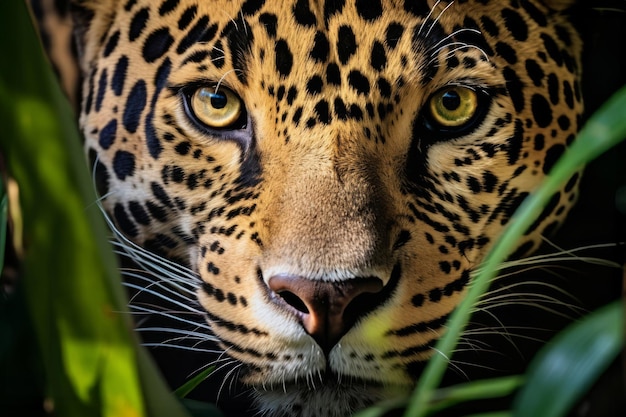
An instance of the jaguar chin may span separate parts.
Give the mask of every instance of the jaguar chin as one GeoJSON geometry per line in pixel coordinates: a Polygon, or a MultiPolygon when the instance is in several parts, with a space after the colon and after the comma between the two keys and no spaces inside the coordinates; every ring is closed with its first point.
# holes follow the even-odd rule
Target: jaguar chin
{"type": "Polygon", "coordinates": [[[261,414],[283,417],[296,415],[306,417],[318,416],[339,417],[349,416],[356,410],[360,410],[379,401],[406,397],[410,393],[408,385],[399,385],[381,386],[379,382],[369,383],[364,381],[352,380],[348,377],[339,378],[333,375],[332,379],[322,377],[315,381],[316,378],[306,384],[288,385],[269,390],[263,388],[255,392],[255,401],[261,414]]]}

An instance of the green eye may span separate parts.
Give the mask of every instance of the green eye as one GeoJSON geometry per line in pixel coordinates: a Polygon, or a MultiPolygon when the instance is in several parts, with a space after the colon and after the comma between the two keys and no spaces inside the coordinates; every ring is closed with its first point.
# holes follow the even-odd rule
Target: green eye
{"type": "Polygon", "coordinates": [[[190,98],[189,104],[197,120],[209,127],[218,129],[230,127],[239,121],[243,112],[243,107],[241,99],[230,90],[221,86],[217,92],[215,88],[205,87],[201,87],[194,91],[190,98]]]}
{"type": "Polygon", "coordinates": [[[478,97],[476,92],[469,88],[457,86],[452,86],[443,89],[434,94],[429,101],[429,109],[432,120],[441,126],[448,128],[453,128],[460,127],[472,119],[476,113],[478,108],[478,97]]]}

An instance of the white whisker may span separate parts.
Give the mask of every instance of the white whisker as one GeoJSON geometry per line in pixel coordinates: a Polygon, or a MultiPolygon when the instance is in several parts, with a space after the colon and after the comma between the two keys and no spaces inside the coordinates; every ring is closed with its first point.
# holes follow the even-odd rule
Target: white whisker
{"type": "Polygon", "coordinates": [[[468,375],[464,372],[464,370],[453,361],[451,361],[449,357],[439,350],[434,347],[431,347],[431,350],[444,357],[446,360],[450,368],[460,375],[464,377],[465,379],[469,379],[468,375]]]}
{"type": "Polygon", "coordinates": [[[204,353],[214,354],[219,352],[218,350],[210,349],[206,349],[194,347],[171,344],[160,342],[156,343],[150,342],[148,343],[142,343],[142,346],[152,348],[162,347],[165,348],[171,348],[175,349],[195,352],[204,353]]]}
{"type": "Polygon", "coordinates": [[[221,84],[227,75],[228,76],[230,73],[235,72],[243,72],[239,69],[234,68],[227,71],[221,76],[215,88],[215,93],[218,93],[219,87],[220,89],[221,84]]]}
{"type": "MultiPolygon", "coordinates": [[[[479,30],[470,28],[463,28],[453,32],[447,36],[442,39],[430,48],[432,49],[436,48],[446,41],[464,32],[471,32],[479,34],[481,33],[479,30]]],[[[446,44],[445,46],[452,45],[450,44],[446,44]]],[[[432,53],[431,56],[432,56],[436,53],[432,53]]],[[[437,49],[438,52],[441,49],[437,49]]]]}
{"type": "MultiPolygon", "coordinates": [[[[193,307],[185,303],[178,301],[174,300],[161,292],[137,285],[129,283],[124,283],[124,286],[130,288],[135,289],[143,293],[151,294],[152,295],[184,309],[196,313],[201,314],[201,311],[193,308],[193,307]]],[[[131,298],[130,306],[132,306],[133,302],[136,297],[136,295],[131,298]]],[[[160,285],[159,287],[167,291],[172,291],[160,285]]]]}
{"type": "MultiPolygon", "coordinates": [[[[439,14],[435,19],[430,26],[428,31],[425,35],[426,39],[429,36],[434,26],[441,18],[444,13],[454,4],[454,0],[452,0],[439,14]]],[[[439,2],[438,0],[437,5],[439,2]]]]}
{"type": "Polygon", "coordinates": [[[196,338],[201,340],[206,341],[207,334],[203,332],[192,331],[187,329],[183,329],[164,327],[159,326],[155,327],[144,327],[136,329],[136,331],[141,333],[144,332],[154,332],[176,334],[180,334],[185,336],[191,339],[196,338]]]}
{"type": "Polygon", "coordinates": [[[440,4],[441,0],[437,0],[436,2],[430,10],[428,14],[424,20],[421,24],[419,29],[418,30],[417,34],[418,38],[420,36],[426,22],[428,22],[431,17],[433,13],[435,8],[440,4]]]}
{"type": "MultiPolygon", "coordinates": [[[[206,329],[207,331],[211,330],[210,326],[194,321],[187,319],[171,313],[170,310],[165,311],[157,310],[140,305],[135,304],[131,304],[131,309],[140,313],[147,313],[156,314],[160,316],[165,317],[184,323],[195,326],[199,326],[206,329]]],[[[208,334],[207,337],[214,337],[208,334]]],[[[219,339],[215,338],[216,342],[219,339]]]]}
{"type": "Polygon", "coordinates": [[[141,274],[142,271],[138,271],[122,270],[122,276],[129,278],[133,278],[149,283],[143,288],[147,289],[150,287],[157,287],[167,292],[184,300],[191,301],[195,300],[195,297],[197,293],[195,288],[190,289],[176,282],[161,280],[154,280],[141,274]]]}

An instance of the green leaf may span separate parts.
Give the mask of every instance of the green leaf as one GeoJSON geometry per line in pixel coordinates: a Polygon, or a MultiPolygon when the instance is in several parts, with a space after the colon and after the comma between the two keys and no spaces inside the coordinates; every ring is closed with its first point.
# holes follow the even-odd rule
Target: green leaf
{"type": "Polygon", "coordinates": [[[505,377],[481,380],[471,382],[440,389],[434,392],[432,402],[429,406],[429,413],[436,412],[460,403],[485,399],[504,397],[511,394],[522,385],[524,378],[520,376],[505,377]]]}
{"type": "Polygon", "coordinates": [[[193,400],[185,399],[181,399],[182,403],[186,410],[190,413],[192,417],[222,417],[223,415],[214,405],[207,403],[193,400]]]}
{"type": "Polygon", "coordinates": [[[622,302],[615,302],[587,316],[581,321],[570,326],[539,352],[531,364],[525,385],[516,397],[514,404],[514,417],[555,417],[564,416],[583,393],[587,391],[598,377],[618,355],[624,344],[624,308],[622,302]]]}
{"type": "MultiPolygon", "coordinates": [[[[19,186],[24,220],[24,232],[27,245],[22,267],[26,295],[46,370],[47,385],[56,411],[61,415],[143,416],[145,412],[133,351],[130,323],[125,315],[111,312],[123,310],[122,292],[113,285],[119,279],[115,270],[116,262],[111,253],[102,250],[105,246],[95,236],[105,237],[104,228],[97,212],[85,208],[96,199],[91,189],[77,134],[66,127],[75,125],[57,90],[51,89],[51,77],[41,56],[8,49],[3,51],[4,59],[19,67],[28,67],[34,73],[37,67],[41,73],[28,78],[5,79],[0,88],[0,104],[4,134],[1,146],[8,163],[10,174],[15,177],[19,186]],[[117,351],[115,356],[108,354],[111,350],[117,351]]],[[[3,2],[0,25],[5,29],[14,28],[26,50],[40,51],[23,10],[15,10],[15,2],[3,2]]]]}
{"type": "MultiPolygon", "coordinates": [[[[460,403],[472,401],[503,397],[511,394],[522,385],[525,377],[519,376],[510,376],[498,378],[481,380],[455,385],[440,389],[434,391],[430,402],[425,408],[425,414],[430,415],[460,403]]],[[[408,401],[405,399],[397,399],[381,402],[372,407],[358,413],[353,417],[377,417],[387,415],[390,411],[399,409],[406,406],[408,401]]]]}
{"type": "Polygon", "coordinates": [[[355,414],[353,417],[376,417],[385,416],[389,414],[393,414],[392,411],[406,407],[407,403],[407,399],[397,399],[393,400],[388,400],[382,401],[370,407],[355,414]]]}
{"type": "Polygon", "coordinates": [[[192,391],[203,381],[215,370],[215,365],[207,368],[200,372],[192,378],[187,381],[173,392],[179,398],[184,398],[192,391]]]}
{"type": "Polygon", "coordinates": [[[215,366],[211,366],[200,372],[174,391],[174,393],[181,401],[186,410],[194,417],[222,417],[221,413],[214,405],[207,403],[184,398],[192,391],[215,370],[215,366]]]}
{"type": "Polygon", "coordinates": [[[405,413],[405,417],[422,417],[426,415],[435,390],[441,381],[453,351],[469,319],[473,307],[488,289],[490,281],[496,274],[498,267],[514,249],[518,240],[539,215],[551,197],[571,176],[596,157],[622,141],[626,136],[626,119],[623,112],[626,107],[626,87],[624,87],[606,102],[587,122],[572,145],[557,162],[551,172],[542,185],[523,202],[489,253],[481,266],[480,271],[473,279],[464,299],[452,314],[448,322],[446,334],[437,342],[435,349],[437,353],[429,361],[419,381],[405,413]]]}

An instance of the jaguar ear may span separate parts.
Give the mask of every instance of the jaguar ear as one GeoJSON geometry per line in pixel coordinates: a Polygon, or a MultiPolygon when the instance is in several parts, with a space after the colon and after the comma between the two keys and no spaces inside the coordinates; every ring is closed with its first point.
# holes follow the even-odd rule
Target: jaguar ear
{"type": "Polygon", "coordinates": [[[64,2],[69,4],[69,9],[71,12],[74,30],[74,37],[78,53],[79,65],[83,70],[87,70],[93,60],[97,56],[99,44],[111,25],[119,7],[123,7],[122,0],[64,0],[64,2]]]}
{"type": "Polygon", "coordinates": [[[81,80],[81,73],[85,74],[97,52],[97,42],[105,33],[111,23],[117,7],[122,7],[122,0],[28,0],[27,2],[36,28],[39,34],[44,49],[66,95],[76,110],[79,99],[81,80]]]}

